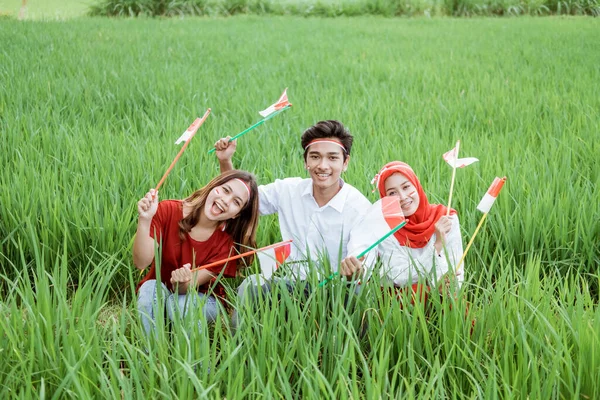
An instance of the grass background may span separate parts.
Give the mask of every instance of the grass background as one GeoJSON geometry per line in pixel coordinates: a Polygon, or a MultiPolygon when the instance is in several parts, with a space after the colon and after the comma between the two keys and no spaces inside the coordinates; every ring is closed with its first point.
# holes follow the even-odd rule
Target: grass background
{"type": "MultiPolygon", "coordinates": [[[[598,158],[600,55],[598,20],[589,18],[447,19],[387,19],[371,17],[348,19],[261,18],[246,17],[173,20],[114,20],[83,18],[66,22],[0,21],[0,163],[0,266],[3,293],[0,344],[2,397],[148,397],[291,397],[321,396],[345,398],[399,396],[487,398],[597,398],[600,375],[597,298],[599,250],[598,158]],[[135,202],[158,180],[178,150],[172,143],[207,106],[214,110],[161,190],[162,198],[182,198],[217,174],[217,161],[205,153],[218,137],[237,133],[259,119],[257,111],[272,103],[286,86],[294,107],[240,140],[235,165],[255,172],[263,184],[279,177],[303,175],[299,133],[319,119],[335,118],[344,122],[356,137],[350,167],[344,178],[375,201],[369,181],[383,163],[397,159],[411,163],[432,201],[446,202],[452,170],[440,158],[460,138],[462,155],[479,157],[481,162],[458,172],[453,203],[459,212],[465,243],[481,217],[474,208],[496,175],[509,178],[466,262],[468,282],[453,309],[462,311],[470,301],[469,317],[437,302],[428,314],[420,307],[401,310],[395,300],[380,294],[375,281],[353,309],[343,305],[344,288],[335,284],[301,304],[290,301],[247,315],[248,326],[232,336],[221,320],[213,330],[160,330],[158,340],[143,338],[131,305],[132,287],[138,279],[130,265],[131,239],[135,229],[135,202]],[[471,335],[471,320],[478,320],[471,335]]],[[[263,245],[279,239],[275,218],[261,218],[259,241],[263,245]]]]}
{"type": "MultiPolygon", "coordinates": [[[[27,6],[23,15],[24,19],[37,20],[43,19],[48,20],[61,20],[83,16],[94,2],[93,0],[27,0],[27,6]]],[[[18,17],[22,4],[22,0],[0,0],[0,15],[18,17]]]]}

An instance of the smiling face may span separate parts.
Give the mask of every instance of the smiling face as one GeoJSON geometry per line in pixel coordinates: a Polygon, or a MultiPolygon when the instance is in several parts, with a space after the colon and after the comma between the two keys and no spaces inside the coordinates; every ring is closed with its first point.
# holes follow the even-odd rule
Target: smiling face
{"type": "Polygon", "coordinates": [[[339,180],[341,172],[345,170],[349,160],[348,156],[344,161],[344,154],[342,148],[335,143],[327,142],[319,142],[311,144],[306,153],[305,166],[309,173],[315,187],[321,190],[325,190],[334,187],[339,188],[339,180]]]}
{"type": "Polygon", "coordinates": [[[400,173],[394,173],[385,180],[385,194],[388,196],[395,196],[399,197],[402,210],[406,217],[413,215],[417,210],[420,203],[419,195],[415,187],[406,176],[400,173]]]}
{"type": "Polygon", "coordinates": [[[244,182],[238,179],[231,179],[210,191],[206,199],[204,209],[204,213],[208,220],[215,221],[225,221],[237,217],[249,200],[249,192],[244,182]]]}

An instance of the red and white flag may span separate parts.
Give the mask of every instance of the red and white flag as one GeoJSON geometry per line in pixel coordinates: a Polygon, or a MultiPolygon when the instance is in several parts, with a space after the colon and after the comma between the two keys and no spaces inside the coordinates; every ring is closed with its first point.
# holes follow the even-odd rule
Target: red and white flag
{"type": "Polygon", "coordinates": [[[291,243],[288,242],[280,246],[271,248],[261,251],[257,252],[257,256],[260,264],[262,277],[268,280],[270,279],[275,271],[287,258],[291,252],[291,243]]]}
{"type": "Polygon", "coordinates": [[[489,212],[503,186],[506,181],[506,177],[500,178],[496,177],[486,193],[480,202],[477,207],[478,210],[485,214],[489,212]]]}
{"type": "Polygon", "coordinates": [[[289,103],[287,95],[287,88],[286,88],[283,93],[277,101],[277,102],[273,104],[264,110],[260,111],[259,114],[263,117],[265,118],[277,111],[289,105],[291,106],[291,103],[289,103]]]}
{"type": "Polygon", "coordinates": [[[355,255],[361,253],[378,240],[405,221],[405,218],[400,205],[400,199],[396,196],[386,196],[377,201],[368,209],[361,222],[355,227],[351,233],[348,248],[348,254],[355,255]]]}
{"type": "Polygon", "coordinates": [[[457,158],[458,154],[458,148],[459,144],[458,141],[454,148],[443,154],[443,158],[451,167],[456,168],[462,168],[467,166],[475,162],[480,161],[476,158],[472,157],[461,158],[457,158]]]}
{"type": "Polygon", "coordinates": [[[178,144],[187,142],[197,131],[201,124],[202,119],[201,118],[197,118],[187,129],[177,140],[175,143],[176,145],[178,144]]]}

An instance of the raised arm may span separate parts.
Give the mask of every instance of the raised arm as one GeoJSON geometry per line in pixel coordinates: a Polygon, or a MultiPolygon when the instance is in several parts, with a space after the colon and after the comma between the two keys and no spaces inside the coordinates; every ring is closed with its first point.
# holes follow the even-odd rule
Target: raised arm
{"type": "Polygon", "coordinates": [[[154,239],[150,234],[150,230],[152,219],[156,213],[158,208],[158,192],[152,189],[143,198],[138,201],[138,222],[137,229],[133,245],[133,261],[136,268],[142,270],[149,266],[154,258],[154,239]]]}
{"type": "Polygon", "coordinates": [[[230,141],[231,137],[227,135],[227,137],[219,139],[215,144],[215,153],[219,161],[221,174],[234,169],[233,164],[231,160],[236,150],[237,140],[230,141]]]}

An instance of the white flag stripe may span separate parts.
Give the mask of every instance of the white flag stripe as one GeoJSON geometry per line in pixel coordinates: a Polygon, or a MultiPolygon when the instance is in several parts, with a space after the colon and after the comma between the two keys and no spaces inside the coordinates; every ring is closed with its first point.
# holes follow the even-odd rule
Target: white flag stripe
{"type": "Polygon", "coordinates": [[[202,120],[201,118],[196,118],[195,120],[177,140],[175,143],[176,145],[181,143],[184,142],[184,143],[188,141],[195,133],[199,128],[202,120]]]}
{"type": "Polygon", "coordinates": [[[503,186],[506,181],[506,177],[500,178],[496,177],[489,188],[486,193],[477,207],[478,210],[484,213],[488,213],[493,205],[503,186]]]}
{"type": "Polygon", "coordinates": [[[269,250],[262,251],[257,253],[261,269],[261,274],[264,278],[268,280],[271,278],[277,267],[277,262],[275,254],[274,249],[267,249],[269,250]]]}
{"type": "Polygon", "coordinates": [[[275,105],[271,105],[266,109],[259,112],[260,115],[265,118],[276,111],[275,105]]]}
{"type": "Polygon", "coordinates": [[[192,132],[186,130],[177,140],[175,143],[176,145],[186,141],[191,137],[192,133],[192,132]]]}
{"type": "Polygon", "coordinates": [[[284,263],[287,258],[290,254],[291,250],[291,245],[289,242],[273,248],[266,249],[258,252],[257,255],[260,263],[261,271],[261,276],[269,281],[273,274],[280,264],[284,263]]]}
{"type": "Polygon", "coordinates": [[[361,253],[386,234],[395,227],[390,227],[390,222],[386,220],[384,212],[394,216],[394,224],[399,224],[404,218],[399,204],[399,200],[395,197],[384,197],[373,204],[367,211],[362,220],[352,232],[348,246],[349,251],[355,256],[361,253]],[[386,205],[391,206],[394,199],[397,206],[395,210],[390,207],[385,207],[386,205]]]}
{"type": "Polygon", "coordinates": [[[259,112],[260,115],[265,118],[270,115],[276,111],[281,109],[289,105],[290,105],[287,95],[287,88],[286,88],[278,100],[273,104],[264,110],[260,111],[259,112]]]}
{"type": "Polygon", "coordinates": [[[493,205],[496,199],[497,198],[490,195],[490,194],[486,192],[486,193],[480,202],[477,207],[477,209],[483,213],[488,213],[493,205]]]}
{"type": "Polygon", "coordinates": [[[472,164],[478,161],[480,161],[476,158],[472,157],[468,157],[466,158],[462,158],[456,159],[446,160],[449,165],[456,168],[462,168],[472,164]]]}
{"type": "Polygon", "coordinates": [[[443,158],[451,167],[456,168],[462,168],[467,166],[475,162],[480,161],[476,158],[472,157],[461,158],[457,158],[457,152],[458,142],[457,145],[453,148],[447,152],[443,154],[443,158]]]}

